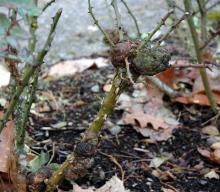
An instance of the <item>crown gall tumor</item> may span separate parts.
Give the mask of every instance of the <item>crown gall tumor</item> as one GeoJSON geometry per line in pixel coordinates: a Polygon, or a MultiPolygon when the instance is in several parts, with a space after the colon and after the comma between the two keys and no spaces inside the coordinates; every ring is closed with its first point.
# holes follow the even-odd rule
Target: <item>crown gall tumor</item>
{"type": "Polygon", "coordinates": [[[111,61],[112,63],[115,68],[126,68],[126,64],[125,60],[127,59],[128,60],[130,64],[129,66],[131,70],[131,72],[140,75],[147,75],[149,76],[154,75],[165,70],[169,68],[169,61],[171,57],[169,52],[164,48],[160,47],[156,47],[148,45],[139,50],[137,49],[140,43],[139,39],[134,41],[129,40],[127,41],[117,43],[115,47],[111,50],[110,55],[111,53],[111,61]]]}
{"type": "Polygon", "coordinates": [[[144,48],[140,50],[134,58],[132,66],[135,71],[136,72],[141,75],[146,75],[151,76],[163,71],[169,68],[170,67],[169,62],[169,61],[171,58],[170,53],[165,49],[161,47],[157,47],[153,48],[149,47],[144,47],[144,48]]]}

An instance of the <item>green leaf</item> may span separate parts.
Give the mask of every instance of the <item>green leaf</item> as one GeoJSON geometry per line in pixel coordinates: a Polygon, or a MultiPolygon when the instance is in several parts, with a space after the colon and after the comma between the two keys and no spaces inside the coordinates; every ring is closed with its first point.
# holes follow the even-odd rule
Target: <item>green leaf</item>
{"type": "Polygon", "coordinates": [[[11,28],[10,33],[10,35],[18,37],[24,37],[24,36],[26,32],[22,29],[20,25],[15,25],[15,26],[11,28]]]}
{"type": "Polygon", "coordinates": [[[14,9],[17,8],[23,8],[21,7],[25,8],[29,8],[35,6],[34,1],[35,0],[0,0],[0,6],[1,6],[14,9]]]}
{"type": "Polygon", "coordinates": [[[0,27],[1,25],[0,30],[0,35],[4,35],[4,34],[7,30],[9,27],[11,23],[10,21],[5,14],[0,13],[0,27]]]}
{"type": "Polygon", "coordinates": [[[209,13],[208,11],[207,17],[209,20],[214,21],[219,21],[220,19],[220,12],[218,11],[210,11],[209,13]]]}
{"type": "Polygon", "coordinates": [[[30,161],[28,166],[31,172],[35,172],[45,164],[48,162],[49,158],[49,157],[48,153],[41,152],[41,153],[32,160],[30,161]]]}
{"type": "Polygon", "coordinates": [[[7,44],[6,39],[1,37],[0,35],[0,50],[6,46],[7,44]]]}
{"type": "Polygon", "coordinates": [[[28,12],[28,14],[27,12],[28,16],[39,16],[41,14],[41,10],[40,9],[36,7],[32,7],[28,12]]]}
{"type": "Polygon", "coordinates": [[[49,164],[49,167],[53,170],[57,170],[58,169],[60,165],[56,163],[53,163],[49,164]]]}
{"type": "Polygon", "coordinates": [[[17,39],[13,36],[7,36],[6,39],[7,43],[12,47],[14,48],[18,48],[18,46],[17,39]]]}
{"type": "Polygon", "coordinates": [[[19,15],[23,18],[27,15],[27,10],[23,8],[19,8],[17,11],[19,15]]]}
{"type": "Polygon", "coordinates": [[[1,6],[13,9],[18,9],[18,14],[22,17],[24,18],[26,15],[31,16],[39,16],[41,12],[41,9],[38,8],[35,3],[34,0],[0,0],[0,6],[1,6]]]}

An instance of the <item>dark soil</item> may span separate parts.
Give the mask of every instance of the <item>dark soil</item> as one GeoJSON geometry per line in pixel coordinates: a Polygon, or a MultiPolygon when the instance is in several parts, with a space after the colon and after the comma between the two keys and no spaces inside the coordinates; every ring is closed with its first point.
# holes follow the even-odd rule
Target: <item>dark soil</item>
{"type": "MultiPolygon", "coordinates": [[[[183,192],[220,192],[220,181],[213,179],[208,179],[204,177],[204,170],[208,168],[212,168],[219,172],[217,165],[202,157],[197,151],[197,147],[202,147],[206,146],[207,137],[201,133],[201,124],[210,119],[213,115],[209,107],[191,106],[187,106],[166,102],[167,107],[172,109],[176,115],[181,114],[179,117],[182,124],[181,128],[178,128],[173,131],[173,136],[167,141],[150,144],[144,142],[146,138],[139,134],[130,126],[126,126],[122,127],[122,131],[118,134],[117,138],[109,132],[107,123],[104,127],[102,134],[102,139],[98,149],[99,151],[95,157],[93,166],[86,176],[77,180],[76,183],[83,187],[90,186],[100,187],[114,175],[122,176],[118,166],[109,159],[105,154],[109,155],[115,158],[122,167],[125,172],[124,183],[127,189],[136,192],[160,192],[164,191],[164,188],[183,192]],[[153,156],[157,156],[165,153],[169,153],[173,156],[157,170],[148,166],[153,156]],[[160,172],[160,176],[155,177],[155,171],[160,172]],[[192,109],[197,113],[192,113],[192,109]]],[[[57,109],[49,102],[37,100],[37,105],[47,105],[48,109],[40,112],[41,116],[32,114],[31,117],[33,123],[29,125],[28,131],[35,142],[32,145],[32,149],[39,151],[44,150],[52,154],[52,143],[55,143],[55,153],[52,163],[62,163],[71,152],[74,146],[80,140],[80,135],[89,125],[99,108],[101,99],[105,94],[101,87],[112,77],[113,67],[107,67],[107,68],[88,70],[83,73],[57,80],[46,82],[40,87],[39,94],[46,91],[50,91],[56,99],[62,97],[63,104],[57,109]],[[44,131],[42,127],[51,127],[52,124],[64,121],[68,123],[67,130],[60,130],[44,131]],[[100,88],[96,92],[91,88],[95,86],[100,88]]],[[[122,111],[114,111],[109,120],[113,123],[121,118],[122,111]]],[[[64,190],[71,190],[71,185],[68,181],[64,181],[60,187],[64,190]]]]}

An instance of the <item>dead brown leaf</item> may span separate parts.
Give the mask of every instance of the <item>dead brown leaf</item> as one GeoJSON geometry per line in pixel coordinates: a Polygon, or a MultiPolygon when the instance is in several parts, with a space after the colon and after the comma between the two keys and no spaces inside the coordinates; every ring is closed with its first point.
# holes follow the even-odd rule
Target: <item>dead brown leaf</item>
{"type": "Polygon", "coordinates": [[[210,135],[215,136],[219,135],[219,131],[217,127],[212,125],[209,125],[203,128],[202,129],[202,133],[210,135]]]}
{"type": "Polygon", "coordinates": [[[198,148],[197,149],[200,154],[201,155],[206,158],[213,162],[216,162],[214,163],[220,164],[220,149],[218,148],[212,151],[208,149],[204,149],[198,148]]]}
{"type": "Polygon", "coordinates": [[[220,149],[220,142],[215,142],[217,143],[213,143],[211,146],[212,149],[215,150],[220,149]]]}
{"type": "Polygon", "coordinates": [[[168,126],[164,121],[162,118],[160,118],[141,112],[135,112],[137,113],[127,114],[123,120],[125,124],[137,125],[141,127],[139,128],[145,128],[149,126],[152,126],[153,129],[158,130],[160,129],[158,128],[168,128],[168,126]]]}
{"type": "Polygon", "coordinates": [[[101,57],[94,59],[83,58],[75,60],[70,60],[59,63],[53,66],[49,69],[48,76],[56,77],[60,77],[64,76],[73,75],[78,72],[81,72],[92,67],[93,68],[94,68],[94,64],[97,68],[103,67],[108,65],[108,60],[101,57]]]}
{"type": "MultiPolygon", "coordinates": [[[[12,149],[14,138],[14,126],[12,121],[9,121],[6,125],[6,126],[2,131],[0,135],[0,154],[1,152],[0,161],[0,172],[9,173],[10,164],[12,149]]],[[[3,114],[1,111],[0,114],[0,118],[1,118],[3,114]]]]}

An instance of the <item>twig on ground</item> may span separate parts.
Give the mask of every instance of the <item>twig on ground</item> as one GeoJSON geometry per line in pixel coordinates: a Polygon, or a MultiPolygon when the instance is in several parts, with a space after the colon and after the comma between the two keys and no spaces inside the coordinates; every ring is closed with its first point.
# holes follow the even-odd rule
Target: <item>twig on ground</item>
{"type": "Polygon", "coordinates": [[[109,155],[99,150],[98,151],[99,153],[109,158],[110,160],[111,161],[118,167],[120,171],[121,177],[122,182],[124,182],[125,178],[124,179],[125,175],[125,172],[120,164],[116,159],[116,158],[111,155],[109,155]]]}
{"type": "Polygon", "coordinates": [[[48,161],[47,165],[51,165],[50,164],[52,161],[55,155],[56,145],[55,147],[55,142],[53,142],[52,147],[52,154],[49,161],[48,161]]]}
{"type": "Polygon", "coordinates": [[[155,76],[147,76],[148,79],[155,85],[164,92],[171,97],[173,97],[177,95],[178,93],[169,86],[167,85],[155,76]]]}

